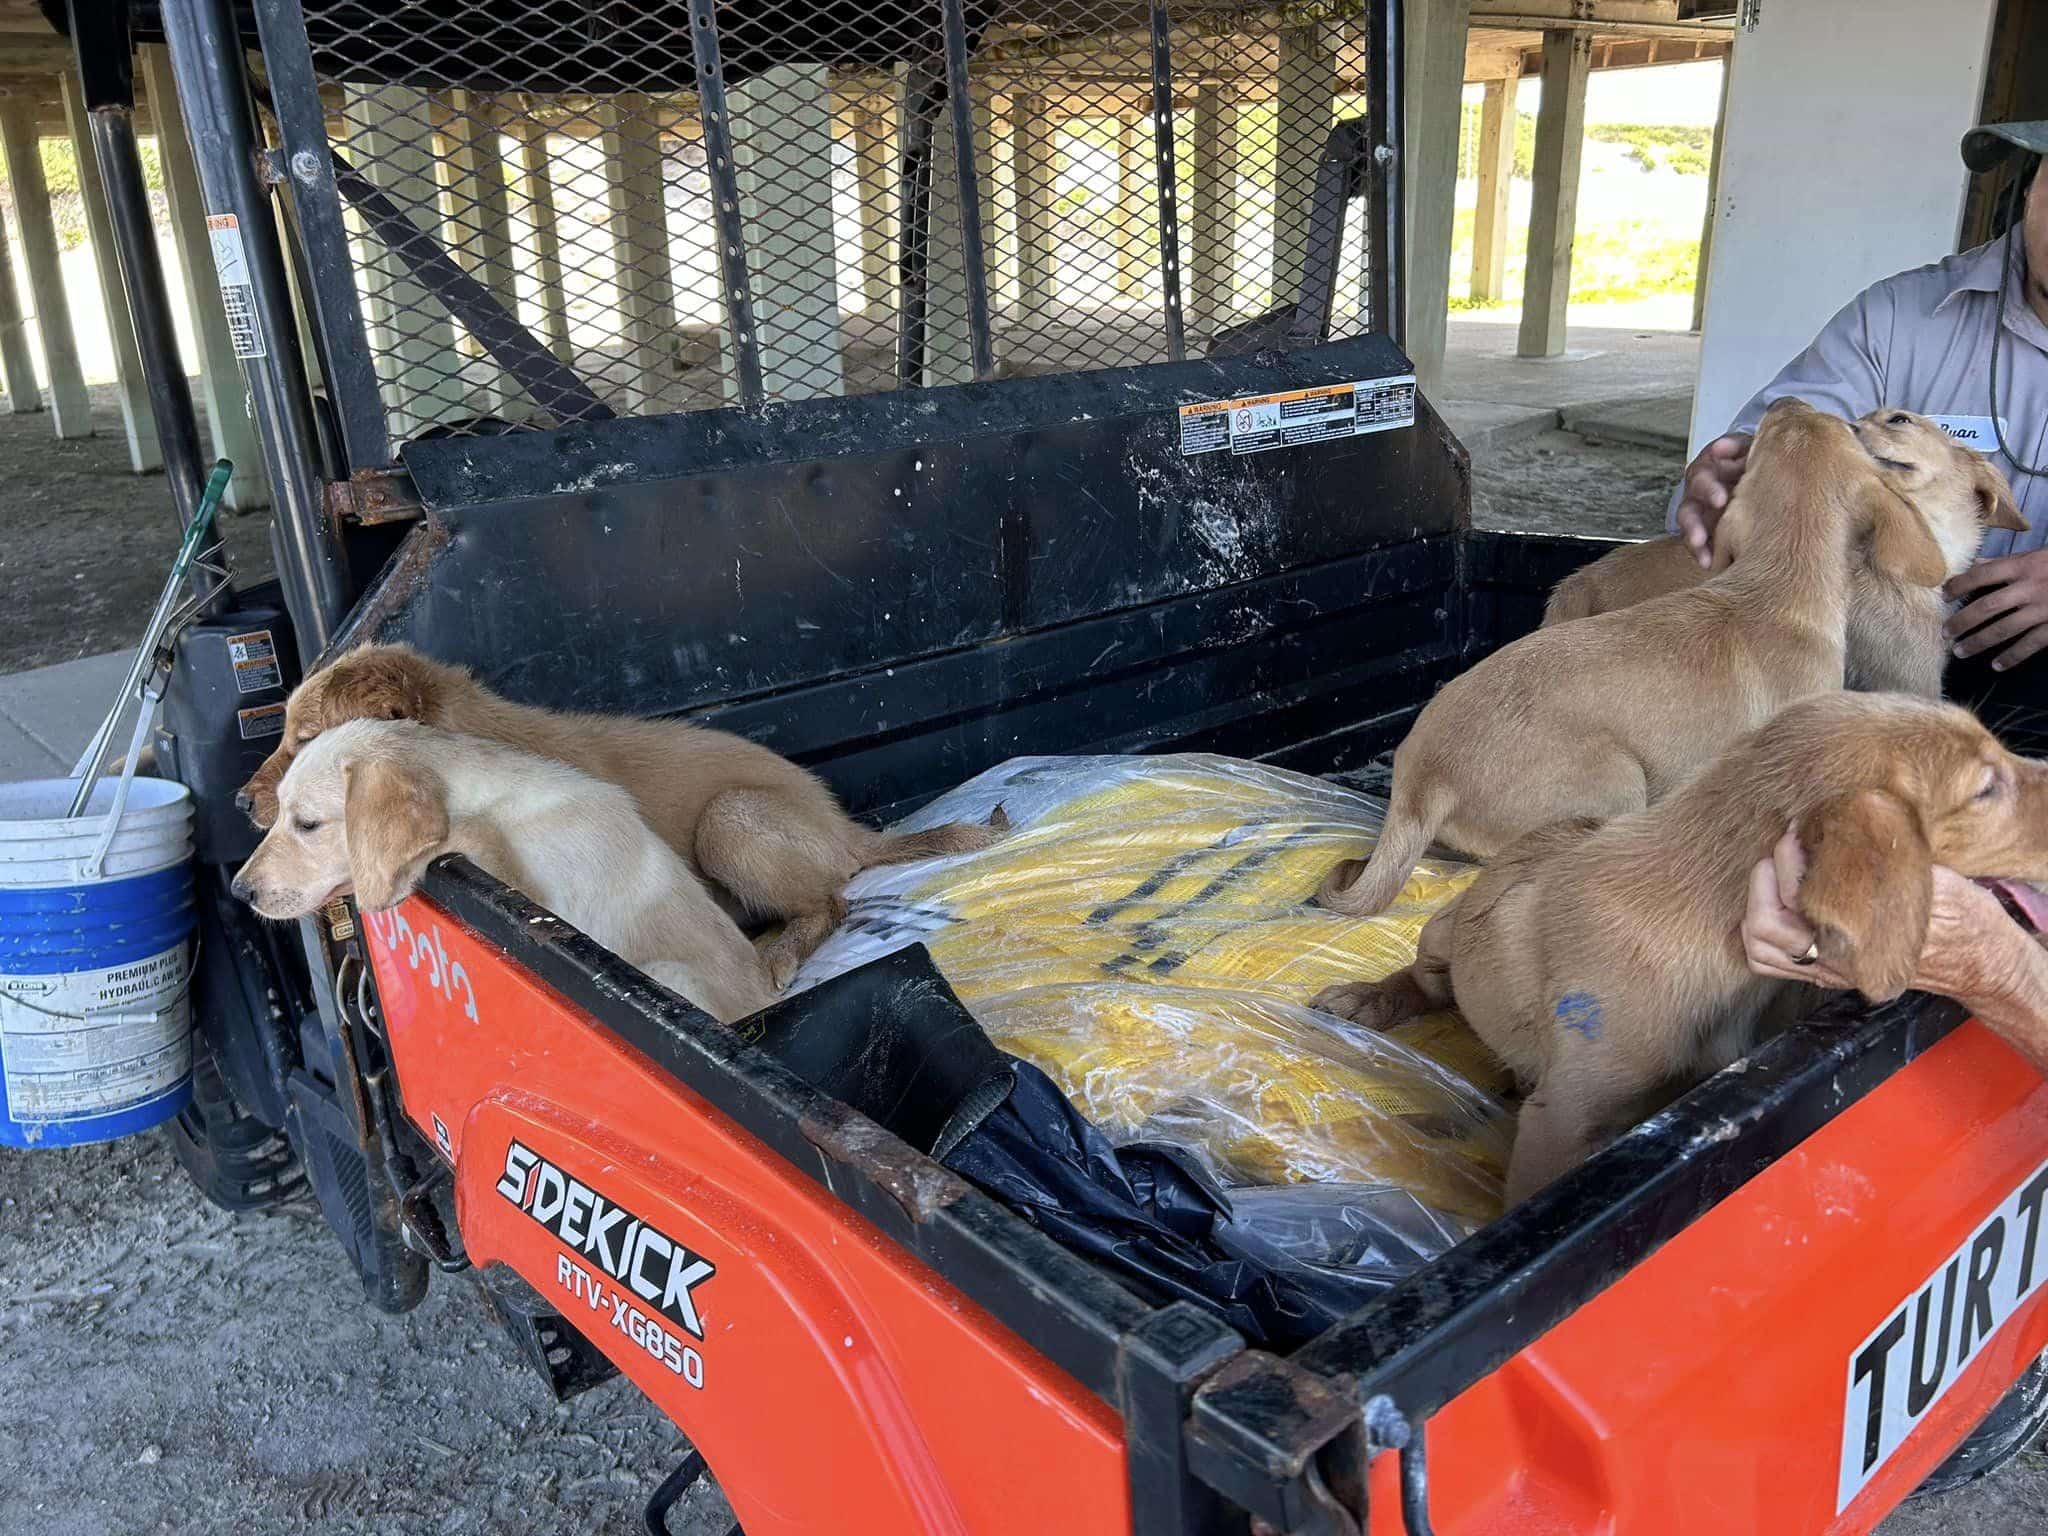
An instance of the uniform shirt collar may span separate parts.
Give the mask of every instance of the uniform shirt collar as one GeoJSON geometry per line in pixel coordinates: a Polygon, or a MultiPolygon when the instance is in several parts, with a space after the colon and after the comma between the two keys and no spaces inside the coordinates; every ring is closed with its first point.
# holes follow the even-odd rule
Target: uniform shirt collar
{"type": "Polygon", "coordinates": [[[2001,286],[2007,254],[2007,241],[2000,237],[1963,254],[1957,259],[1948,291],[1935,307],[1937,313],[1962,293],[1996,294],[2001,286]]]}

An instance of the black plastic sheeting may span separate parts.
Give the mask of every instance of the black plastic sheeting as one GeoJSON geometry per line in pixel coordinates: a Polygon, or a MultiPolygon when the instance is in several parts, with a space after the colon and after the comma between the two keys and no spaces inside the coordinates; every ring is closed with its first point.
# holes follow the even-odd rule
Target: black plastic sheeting
{"type": "MultiPolygon", "coordinates": [[[[1181,1298],[1209,1308],[1254,1345],[1283,1349],[1304,1342],[1388,1287],[1385,1265],[1349,1269],[1317,1244],[1308,1258],[1275,1238],[1272,1223],[1253,1224],[1185,1149],[1154,1141],[1115,1145],[1036,1068],[999,1050],[933,967],[923,946],[912,946],[789,998],[736,1028],[815,1086],[1008,1204],[1055,1240],[1099,1264],[1157,1304],[1181,1298]]],[[[1420,1244],[1413,1236],[1388,1228],[1375,1244],[1380,1251],[1420,1244]]],[[[1237,1191],[1247,1209],[1268,1191],[1237,1191]]]]}
{"type": "Polygon", "coordinates": [[[1006,1100],[942,1159],[946,1165],[1000,1198],[1062,1244],[1106,1266],[1159,1302],[1184,1299],[1212,1309],[1254,1345],[1284,1350],[1305,1342],[1386,1288],[1386,1278],[1293,1259],[1274,1251],[1236,1221],[1230,1200],[1184,1150],[1165,1143],[1112,1144],[1035,1066],[1010,1058],[1015,1084],[1006,1100]]]}

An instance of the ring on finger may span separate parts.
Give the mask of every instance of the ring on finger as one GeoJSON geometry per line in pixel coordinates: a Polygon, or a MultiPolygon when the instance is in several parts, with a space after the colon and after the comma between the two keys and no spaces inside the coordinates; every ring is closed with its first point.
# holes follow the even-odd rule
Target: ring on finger
{"type": "Polygon", "coordinates": [[[1805,951],[1794,959],[1794,964],[1801,966],[1810,966],[1818,962],[1819,954],[1817,940],[1811,942],[1805,951]]]}

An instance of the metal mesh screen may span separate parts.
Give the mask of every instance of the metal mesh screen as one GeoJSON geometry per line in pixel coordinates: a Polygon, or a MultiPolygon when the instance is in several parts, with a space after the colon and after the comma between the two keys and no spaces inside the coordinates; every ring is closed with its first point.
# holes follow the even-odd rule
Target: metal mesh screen
{"type": "Polygon", "coordinates": [[[580,415],[653,413],[1150,362],[1275,344],[1280,332],[1355,335],[1369,322],[1366,200],[1359,185],[1368,80],[1368,42],[1356,0],[1148,7],[1121,0],[1063,0],[996,7],[951,0],[582,0],[308,0],[306,30],[327,138],[342,173],[344,224],[367,346],[394,443],[431,428],[478,431],[480,418],[543,426],[580,415]],[[505,361],[502,332],[517,331],[588,392],[541,387],[505,361]],[[949,91],[948,2],[967,85],[964,115],[949,91]],[[474,284],[469,296],[431,257],[438,249],[474,284]],[[707,30],[722,69],[701,75],[707,30]]]}

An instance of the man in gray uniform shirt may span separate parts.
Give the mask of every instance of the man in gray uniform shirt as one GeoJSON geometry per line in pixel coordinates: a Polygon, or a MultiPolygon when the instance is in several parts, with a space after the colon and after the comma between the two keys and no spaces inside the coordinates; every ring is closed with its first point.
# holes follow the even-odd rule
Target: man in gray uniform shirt
{"type": "Polygon", "coordinates": [[[1963,160],[1977,173],[2012,164],[2027,179],[2023,217],[1991,243],[1875,283],[1839,312],[1808,347],[1746,405],[1727,434],[1706,445],[1688,468],[1670,520],[1706,565],[1712,531],[1744,469],[1750,438],[1767,405],[1796,394],[1817,407],[1852,418],[1887,405],[1933,416],[1956,438],[1988,454],[2007,476],[2030,531],[1989,531],[1978,565],[1948,583],[1948,595],[1962,604],[1947,623],[1957,656],[1996,650],[1991,666],[2003,671],[2048,646],[2048,438],[2048,121],[1991,125],[1973,129],[1962,141],[1963,160]]]}

